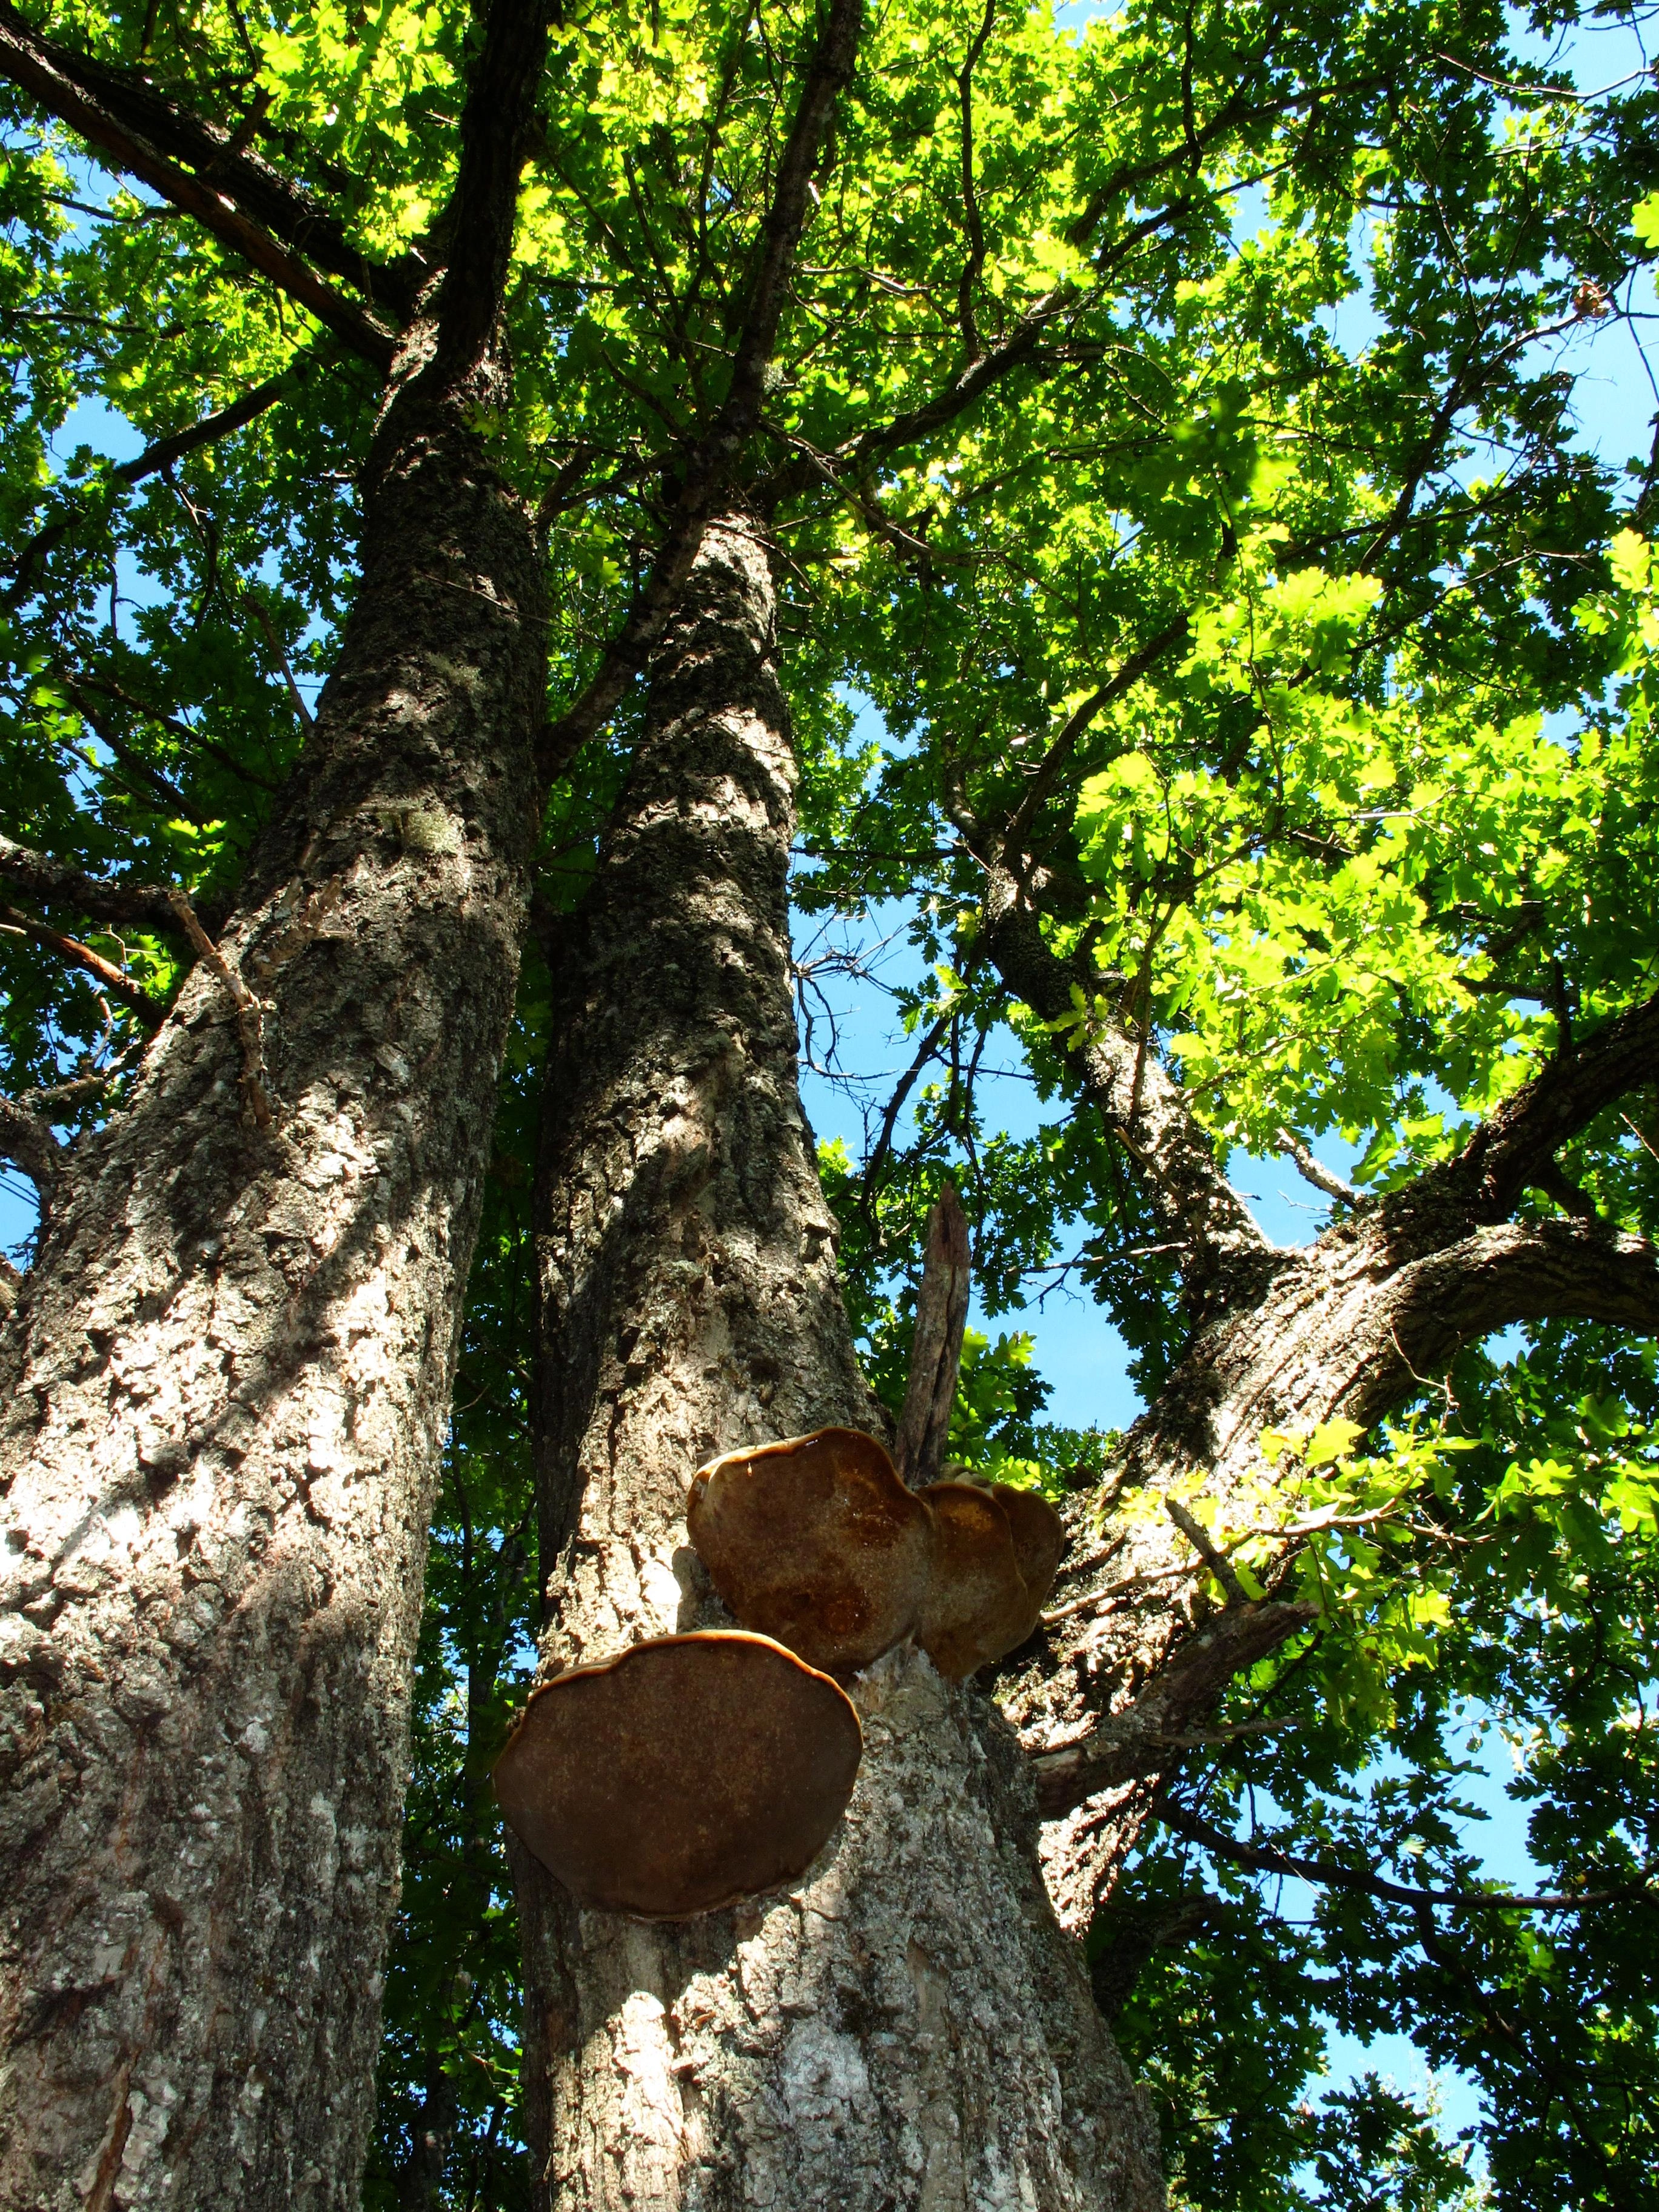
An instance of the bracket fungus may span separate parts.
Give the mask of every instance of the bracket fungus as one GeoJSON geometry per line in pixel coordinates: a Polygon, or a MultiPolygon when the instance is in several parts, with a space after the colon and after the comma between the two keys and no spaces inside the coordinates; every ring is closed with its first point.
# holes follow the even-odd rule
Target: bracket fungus
{"type": "Polygon", "coordinates": [[[1066,1540],[1058,1514],[1038,1493],[969,1481],[942,1481],[919,1493],[908,1489],[878,1440],[861,1431],[832,1427],[807,1436],[728,1454],[698,1472],[687,1500],[687,1528],[720,1597],[742,1626],[774,1638],[816,1667],[842,1676],[858,1673],[911,1634],[945,1675],[956,1680],[1014,1649],[1033,1632],[1066,1540]]]}
{"type": "MultiPolygon", "coordinates": [[[[1048,1597],[1068,1540],[1065,1526],[1054,1507],[1040,1492],[996,1483],[991,1492],[1008,1518],[1016,1562],[1038,1613],[1048,1597]]],[[[1025,1632],[1028,1636],[1035,1626],[1035,1617],[1025,1632]]]]}
{"type": "Polygon", "coordinates": [[[1035,1627],[1042,1596],[1034,1597],[1021,1570],[1010,1519],[997,1490],[967,1481],[947,1480],[934,1484],[925,1494],[937,1528],[939,1547],[935,1574],[915,1638],[945,1676],[959,1680],[1020,1644],[1035,1627]]]}
{"type": "Polygon", "coordinates": [[[726,1454],[700,1470],[690,1487],[686,1513],[689,1534],[722,1601],[743,1626],[777,1639],[814,1666],[845,1676],[864,1669],[912,1632],[931,1583],[935,1546],[932,1518],[921,1498],[905,1486],[879,1441],[861,1431],[832,1426],[804,1437],[726,1454]]]}
{"type": "Polygon", "coordinates": [[[506,1817],[521,1839],[583,1906],[653,1919],[682,1919],[717,1910],[800,1875],[822,1850],[850,1799],[863,1748],[858,1715],[839,1685],[766,1637],[720,1630],[653,1639],[556,1677],[534,1692],[494,1770],[495,1790],[506,1817]]]}

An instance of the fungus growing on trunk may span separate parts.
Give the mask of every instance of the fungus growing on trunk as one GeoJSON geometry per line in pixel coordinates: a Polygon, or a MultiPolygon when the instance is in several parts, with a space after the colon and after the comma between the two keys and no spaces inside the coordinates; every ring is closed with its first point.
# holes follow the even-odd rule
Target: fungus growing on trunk
{"type": "MultiPolygon", "coordinates": [[[[1000,1484],[992,1486],[992,1493],[1007,1516],[1017,1565],[1038,1613],[1047,1599],[1068,1540],[1065,1525],[1057,1511],[1040,1492],[1000,1484]]],[[[1036,1624],[1035,1615],[1025,1632],[1028,1636],[1036,1624]]]]}
{"type": "Polygon", "coordinates": [[[690,1918],[799,1876],[822,1850],[850,1799],[863,1748],[858,1715],[839,1686],[769,1638],[724,1630],[650,1639],[604,1662],[572,1669],[535,1691],[494,1770],[495,1790],[507,1819],[523,1841],[583,1906],[655,1920],[690,1918]]]}
{"type": "Polygon", "coordinates": [[[1065,1546],[1065,1528],[1054,1510],[1036,1492],[965,1480],[939,1482],[919,1494],[907,1488],[878,1440],[861,1431],[831,1427],[805,1437],[730,1453],[698,1472],[687,1500],[687,1528],[722,1600],[742,1626],[772,1637],[814,1665],[843,1676],[860,1671],[911,1634],[945,1675],[956,1680],[1014,1649],[1032,1633],[1065,1546]]]}
{"type": "Polygon", "coordinates": [[[935,1546],[931,1515],[922,1499],[904,1485],[878,1440],[860,1431],[832,1426],[804,1437],[726,1454],[702,1469],[693,1480],[685,1512],[690,1535],[723,1601],[743,1626],[777,1639],[813,1665],[841,1676],[863,1670],[914,1630],[929,1589],[935,1546]]]}
{"type": "Polygon", "coordinates": [[[1018,1647],[1033,1632],[1065,1539],[1057,1516],[1037,1494],[957,1480],[933,1485],[924,1495],[934,1521],[937,1542],[935,1570],[915,1638],[945,1677],[958,1680],[1018,1647]],[[1022,1569],[1028,1563],[1037,1579],[1034,1585],[1022,1569]]]}

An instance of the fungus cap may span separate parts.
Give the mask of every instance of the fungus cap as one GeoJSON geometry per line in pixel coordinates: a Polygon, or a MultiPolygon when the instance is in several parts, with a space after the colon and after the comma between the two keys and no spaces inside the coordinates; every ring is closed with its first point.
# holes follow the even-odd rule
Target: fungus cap
{"type": "Polygon", "coordinates": [[[997,1484],[992,1492],[1007,1516],[1018,1566],[1035,1607],[1039,1610],[1048,1596],[1067,1542],[1066,1527],[1053,1505],[1037,1491],[997,1484]]]}
{"type": "Polygon", "coordinates": [[[676,1920],[714,1911],[799,1876],[823,1849],[850,1798],[861,1755],[861,1730],[853,1705],[836,1683],[765,1637],[727,1630],[642,1641],[605,1662],[574,1668],[536,1690],[494,1770],[494,1787],[506,1818],[526,1845],[585,1907],[676,1920]]]}
{"type": "Polygon", "coordinates": [[[913,1632],[930,1583],[935,1547],[933,1517],[925,1503],[903,1483],[878,1440],[860,1431],[833,1426],[802,1437],[728,1454],[702,1468],[692,1483],[686,1510],[688,1530],[721,1599],[742,1626],[777,1640],[814,1666],[842,1676],[860,1671],[913,1632]]]}
{"type": "Polygon", "coordinates": [[[924,1493],[936,1528],[936,1564],[916,1638],[942,1675],[959,1680],[1022,1643],[1036,1624],[1036,1608],[1019,1567],[1008,1513],[993,1489],[969,1481],[948,1480],[934,1484],[924,1493]]]}

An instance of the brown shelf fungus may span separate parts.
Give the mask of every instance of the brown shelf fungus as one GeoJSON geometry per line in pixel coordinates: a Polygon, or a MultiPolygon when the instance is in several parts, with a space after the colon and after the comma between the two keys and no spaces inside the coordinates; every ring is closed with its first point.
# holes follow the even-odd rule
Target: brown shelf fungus
{"type": "Polygon", "coordinates": [[[998,1484],[991,1491],[1008,1517],[1017,1564],[1038,1611],[1046,1601],[1068,1540],[1065,1525],[1053,1505],[1038,1492],[998,1484]]]}
{"type": "Polygon", "coordinates": [[[1036,1493],[961,1480],[933,1484],[924,1494],[934,1519],[938,1546],[934,1575],[915,1638],[945,1677],[959,1680],[1019,1646],[1034,1631],[1065,1544],[1065,1531],[1052,1507],[1036,1493]]]}
{"type": "Polygon", "coordinates": [[[692,1482],[685,1516],[690,1537],[723,1601],[744,1626],[775,1638],[811,1664],[843,1677],[865,1668],[914,1631],[933,1578],[935,1544],[933,1517],[924,1500],[905,1486],[878,1439],[855,1430],[830,1427],[808,1436],[728,1454],[702,1469],[692,1482]]]}
{"type": "Polygon", "coordinates": [[[492,1778],[504,1815],[525,1844],[583,1906],[653,1919],[682,1919],[717,1910],[800,1875],[823,1847],[850,1799],[863,1747],[857,1713],[838,1685],[768,1638],[728,1630],[642,1641],[606,1662],[574,1668],[536,1690],[497,1763],[492,1778]]]}

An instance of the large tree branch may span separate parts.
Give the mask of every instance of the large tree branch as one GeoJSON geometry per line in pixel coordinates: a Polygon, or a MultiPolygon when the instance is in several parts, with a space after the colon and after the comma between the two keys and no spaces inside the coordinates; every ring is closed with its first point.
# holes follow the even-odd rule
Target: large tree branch
{"type": "Polygon", "coordinates": [[[1510,1213],[1523,1188],[1548,1187],[1538,1178],[1549,1172],[1556,1152],[1617,1100],[1659,1079],[1659,993],[1605,1023],[1581,1042],[1558,1054],[1529,1083],[1487,1117],[1448,1169],[1423,1180],[1447,1180],[1464,1187],[1478,1218],[1501,1218],[1510,1213]]]}
{"type": "Polygon", "coordinates": [[[440,378],[463,377],[494,341],[513,245],[520,179],[544,78],[552,0],[494,0],[489,9],[483,48],[471,80],[461,125],[462,151],[457,181],[448,210],[451,241],[438,308],[440,378]]]}
{"type": "Polygon", "coordinates": [[[180,927],[173,902],[176,893],[162,886],[126,884],[87,874],[0,835],[0,877],[37,899],[62,903],[94,920],[173,931],[180,927]]]}
{"type": "Polygon", "coordinates": [[[336,291],[289,246],[249,216],[225,190],[178,165],[140,132],[118,118],[103,100],[78,84],[64,62],[79,63],[38,38],[19,15],[0,0],[0,74],[10,79],[103,155],[116,169],[137,178],[191,217],[313,315],[343,343],[384,374],[392,367],[394,333],[336,291]]]}
{"type": "MultiPolygon", "coordinates": [[[[1247,1255],[1267,1256],[1274,1251],[1244,1202],[1228,1183],[1181,1087],[1164,1070],[1148,1042],[1137,1040],[1114,1021],[1080,1024],[1076,1042],[1054,1046],[1079,1090],[1138,1165],[1160,1219],[1182,1247],[1182,1273],[1194,1285],[1204,1283],[1228,1261],[1247,1255]]],[[[1049,1024],[1074,1012],[1073,989],[1086,992],[1099,979],[1079,975],[1045,943],[1036,915],[1006,868],[994,867],[988,878],[979,945],[1012,994],[1049,1024]]]]}
{"type": "Polygon", "coordinates": [[[1517,1322],[1582,1318],[1651,1335],[1659,1331],[1659,1252],[1644,1239],[1577,1219],[1557,1219],[1490,1224],[1401,1267],[1382,1284],[1346,1347],[1346,1365],[1333,1361],[1332,1408],[1370,1426],[1415,1387],[1446,1370],[1463,1345],[1517,1322]]]}
{"type": "MultiPolygon", "coordinates": [[[[1444,1375],[1462,1346],[1513,1322],[1580,1316],[1651,1334],[1659,1330],[1659,1254],[1640,1239],[1577,1220],[1489,1224],[1401,1261],[1386,1212],[1370,1205],[1333,1227],[1313,1248],[1282,1258],[1264,1297],[1218,1306],[1157,1401],[1122,1441],[1117,1483],[1170,1490],[1197,1468],[1223,1504],[1242,1480],[1260,1474],[1265,1428],[1304,1433],[1337,1415],[1368,1429],[1444,1375]]],[[[1083,1589],[1049,1613],[1042,1662],[1008,1685],[1006,1708],[1030,1751],[1040,1808],[1053,1821],[1051,1883],[1066,1916],[1085,1923],[1150,1812],[1149,1786],[1184,1750],[1223,1739],[1205,1721],[1229,1679],[1315,1617],[1309,1607],[1233,1602],[1204,1620],[1188,1561],[1171,1560],[1161,1524],[1150,1520],[1078,1563],[1083,1589]]],[[[1287,1524],[1272,1581],[1283,1583],[1302,1533],[1287,1524]]]]}
{"type": "Polygon", "coordinates": [[[331,212],[304,185],[285,175],[251,149],[240,145],[232,131],[170,99],[139,74],[40,37],[9,0],[0,0],[0,52],[9,40],[55,80],[69,86],[158,154],[194,169],[204,183],[232,199],[250,220],[287,244],[310,265],[343,280],[371,303],[388,307],[402,320],[412,303],[410,273],[386,266],[354,243],[331,212]]]}
{"type": "MultiPolygon", "coordinates": [[[[1492,1217],[1545,1177],[1557,1147],[1626,1091],[1652,1080],[1655,1014],[1651,1003],[1631,1010],[1553,1062],[1477,1132],[1461,1157],[1381,1199],[1363,1200],[1306,1249],[1278,1256],[1264,1292],[1229,1300],[1227,1279],[1158,1401],[1125,1437],[1117,1463],[1118,1482],[1168,1489],[1199,1468],[1220,1503],[1261,1471],[1264,1429],[1304,1433],[1338,1415],[1367,1428],[1440,1382],[1462,1347],[1513,1322],[1583,1318],[1648,1335],[1659,1333],[1659,1252],[1601,1221],[1555,1218],[1533,1222],[1492,1217]]],[[[1210,1632],[1231,1637],[1252,1621],[1251,1608],[1234,1604],[1200,1629],[1156,1522],[1079,1563],[1080,1588],[1051,1614],[1044,1664],[1010,1687],[1010,1713],[1032,1749],[1043,1809],[1065,1822],[1054,1838],[1054,1879],[1069,1913],[1085,1917],[1146,1816],[1148,1778],[1168,1768],[1178,1738],[1201,1723],[1228,1670],[1221,1664],[1195,1670],[1188,1653],[1210,1632]]],[[[1016,995],[1063,1013],[1070,981],[1026,915],[1006,974],[1016,995]]]]}
{"type": "MultiPolygon", "coordinates": [[[[839,477],[858,479],[881,460],[963,416],[989,392],[1030,360],[1045,332],[1058,319],[1087,304],[1091,294],[1079,284],[1066,282],[1040,295],[1017,319],[1005,338],[975,358],[926,400],[885,423],[871,428],[825,459],[831,473],[839,477]]],[[[809,489],[814,476],[813,465],[803,456],[777,470],[763,489],[766,503],[772,505],[809,489]]],[[[1166,224],[1188,206],[1184,200],[1147,216],[1118,247],[1137,243],[1166,224]]]]}
{"type": "Polygon", "coordinates": [[[767,482],[761,495],[769,507],[806,490],[821,477],[825,465],[836,477],[859,478],[877,461],[958,418],[1030,357],[1047,328],[1059,317],[1073,309],[1085,296],[1077,287],[1066,284],[1042,295],[1018,318],[1007,337],[972,361],[929,398],[827,456],[817,469],[805,455],[784,465],[767,482]]]}
{"type": "Polygon", "coordinates": [[[604,724],[667,628],[702,544],[705,526],[725,490],[741,452],[759,426],[766,368],[772,358],[794,262],[811,204],[810,185],[825,143],[837,100],[852,80],[863,15],[863,0],[831,0],[830,14],[803,82],[801,94],[782,155],[762,234],[726,394],[707,429],[687,456],[659,551],[629,617],[605,650],[599,668],[579,697],[546,733],[544,767],[556,774],[579,745],[604,724]]]}

